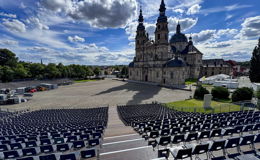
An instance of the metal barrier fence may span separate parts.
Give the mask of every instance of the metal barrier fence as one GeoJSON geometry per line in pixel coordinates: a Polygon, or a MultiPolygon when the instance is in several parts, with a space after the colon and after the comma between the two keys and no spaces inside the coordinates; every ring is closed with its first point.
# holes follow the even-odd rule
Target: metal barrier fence
{"type": "MultiPolygon", "coordinates": [[[[209,114],[212,113],[212,114],[217,113],[227,112],[240,111],[251,110],[255,110],[253,111],[259,110],[256,104],[255,104],[251,101],[241,101],[241,102],[222,104],[220,104],[220,105],[208,108],[204,108],[203,106],[194,106],[180,107],[170,106],[170,108],[178,111],[187,112],[196,112],[209,114]]],[[[165,106],[167,105],[165,104],[164,104],[165,106]]]]}

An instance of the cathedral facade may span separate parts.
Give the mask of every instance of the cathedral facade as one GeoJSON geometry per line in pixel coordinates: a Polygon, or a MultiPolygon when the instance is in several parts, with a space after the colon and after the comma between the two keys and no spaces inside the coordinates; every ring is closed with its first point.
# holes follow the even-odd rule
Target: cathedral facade
{"type": "Polygon", "coordinates": [[[135,49],[136,53],[133,61],[129,65],[129,80],[142,81],[157,83],[162,85],[171,86],[179,85],[184,84],[186,79],[193,78],[199,78],[202,65],[202,54],[193,44],[192,37],[187,38],[181,31],[181,26],[178,22],[176,29],[176,33],[169,39],[169,33],[167,16],[165,14],[166,9],[165,5],[164,0],[162,0],[159,11],[160,13],[157,19],[155,34],[155,40],[150,40],[149,36],[145,29],[144,20],[141,9],[138,21],[139,23],[137,27],[135,42],[135,49]]]}

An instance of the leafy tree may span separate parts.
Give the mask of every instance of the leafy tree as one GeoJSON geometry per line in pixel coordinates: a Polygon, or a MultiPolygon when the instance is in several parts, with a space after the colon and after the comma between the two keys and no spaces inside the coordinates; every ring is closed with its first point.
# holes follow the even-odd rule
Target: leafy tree
{"type": "Polygon", "coordinates": [[[3,67],[4,66],[0,66],[0,79],[1,81],[4,74],[3,67]]]}
{"type": "Polygon", "coordinates": [[[260,37],[259,39],[258,46],[256,46],[252,54],[252,57],[250,62],[251,66],[250,64],[250,70],[249,75],[251,82],[255,82],[259,83],[260,81],[260,37]]]}
{"type": "Polygon", "coordinates": [[[195,90],[194,97],[196,99],[203,99],[205,94],[209,94],[209,91],[205,88],[201,86],[197,86],[199,87],[195,90]]]}
{"type": "Polygon", "coordinates": [[[60,73],[60,78],[64,78],[68,77],[69,74],[68,67],[65,66],[61,63],[60,62],[57,66],[58,69],[60,73]]]}
{"type": "Polygon", "coordinates": [[[2,82],[9,82],[13,80],[14,78],[14,71],[12,70],[13,69],[8,66],[3,66],[2,70],[3,69],[2,73],[3,71],[3,74],[1,78],[2,82]]]}
{"type": "Polygon", "coordinates": [[[96,76],[99,76],[101,71],[99,67],[95,67],[93,71],[96,76]]]}
{"type": "Polygon", "coordinates": [[[120,67],[119,66],[115,66],[113,67],[116,71],[120,71],[120,67]]]}
{"type": "Polygon", "coordinates": [[[53,63],[49,63],[46,67],[45,70],[45,74],[47,78],[51,79],[58,78],[59,77],[61,73],[60,72],[56,66],[57,65],[53,63]]]}
{"type": "Polygon", "coordinates": [[[30,63],[29,70],[32,78],[42,79],[43,77],[44,79],[45,65],[38,63],[32,63],[31,65],[30,63]]]}
{"type": "Polygon", "coordinates": [[[21,79],[29,77],[28,76],[28,70],[26,70],[24,66],[22,65],[24,64],[19,63],[21,64],[17,64],[17,66],[13,69],[14,73],[14,78],[17,79],[21,79]]]}
{"type": "Polygon", "coordinates": [[[16,56],[14,53],[7,49],[0,49],[0,65],[4,66],[5,65],[11,67],[15,67],[18,61],[18,57],[17,59],[16,56]]]}
{"type": "Polygon", "coordinates": [[[227,88],[223,87],[214,87],[211,92],[211,93],[213,97],[213,98],[218,99],[229,99],[229,94],[230,94],[227,88]]]}
{"type": "Polygon", "coordinates": [[[232,101],[235,102],[247,100],[251,100],[253,96],[253,91],[252,89],[247,87],[242,87],[244,88],[240,88],[236,89],[232,95],[232,101]]]}
{"type": "Polygon", "coordinates": [[[86,77],[93,76],[94,74],[94,73],[91,67],[86,67],[86,77]]]}
{"type": "Polygon", "coordinates": [[[124,66],[121,71],[121,75],[127,76],[128,74],[128,67],[124,66]]]}

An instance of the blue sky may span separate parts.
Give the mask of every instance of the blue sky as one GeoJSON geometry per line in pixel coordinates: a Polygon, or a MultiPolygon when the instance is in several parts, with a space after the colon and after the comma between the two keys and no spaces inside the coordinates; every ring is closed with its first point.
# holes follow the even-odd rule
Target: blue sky
{"type": "MultiPolygon", "coordinates": [[[[146,29],[152,38],[159,11],[158,11],[161,0],[58,0],[0,0],[0,48],[7,48],[14,51],[21,60],[32,62],[39,62],[42,58],[44,63],[57,63],[61,62],[65,64],[108,65],[117,64],[128,64],[133,58],[135,53],[134,48],[134,40],[137,23],[138,11],[141,5],[143,9],[146,29]]],[[[257,43],[260,36],[260,12],[259,8],[260,4],[260,0],[165,0],[170,32],[170,36],[174,34],[176,25],[179,20],[183,31],[187,36],[192,35],[195,46],[204,54],[203,59],[214,58],[218,58],[231,59],[239,61],[249,60],[253,49],[257,43]]]]}

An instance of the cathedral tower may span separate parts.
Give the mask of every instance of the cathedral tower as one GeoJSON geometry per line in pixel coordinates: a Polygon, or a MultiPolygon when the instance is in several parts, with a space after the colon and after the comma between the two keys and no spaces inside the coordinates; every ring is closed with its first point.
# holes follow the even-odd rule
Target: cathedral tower
{"type": "Polygon", "coordinates": [[[144,44],[148,41],[148,39],[145,28],[144,23],[143,25],[144,19],[142,13],[142,9],[140,9],[140,13],[138,21],[139,23],[137,28],[135,41],[136,47],[136,61],[142,61],[143,59],[144,44]]]}
{"type": "Polygon", "coordinates": [[[157,20],[155,34],[155,43],[158,44],[168,44],[168,37],[169,33],[168,26],[167,16],[165,14],[166,9],[165,5],[164,0],[162,0],[161,3],[160,8],[159,10],[160,14],[157,20]]]}

